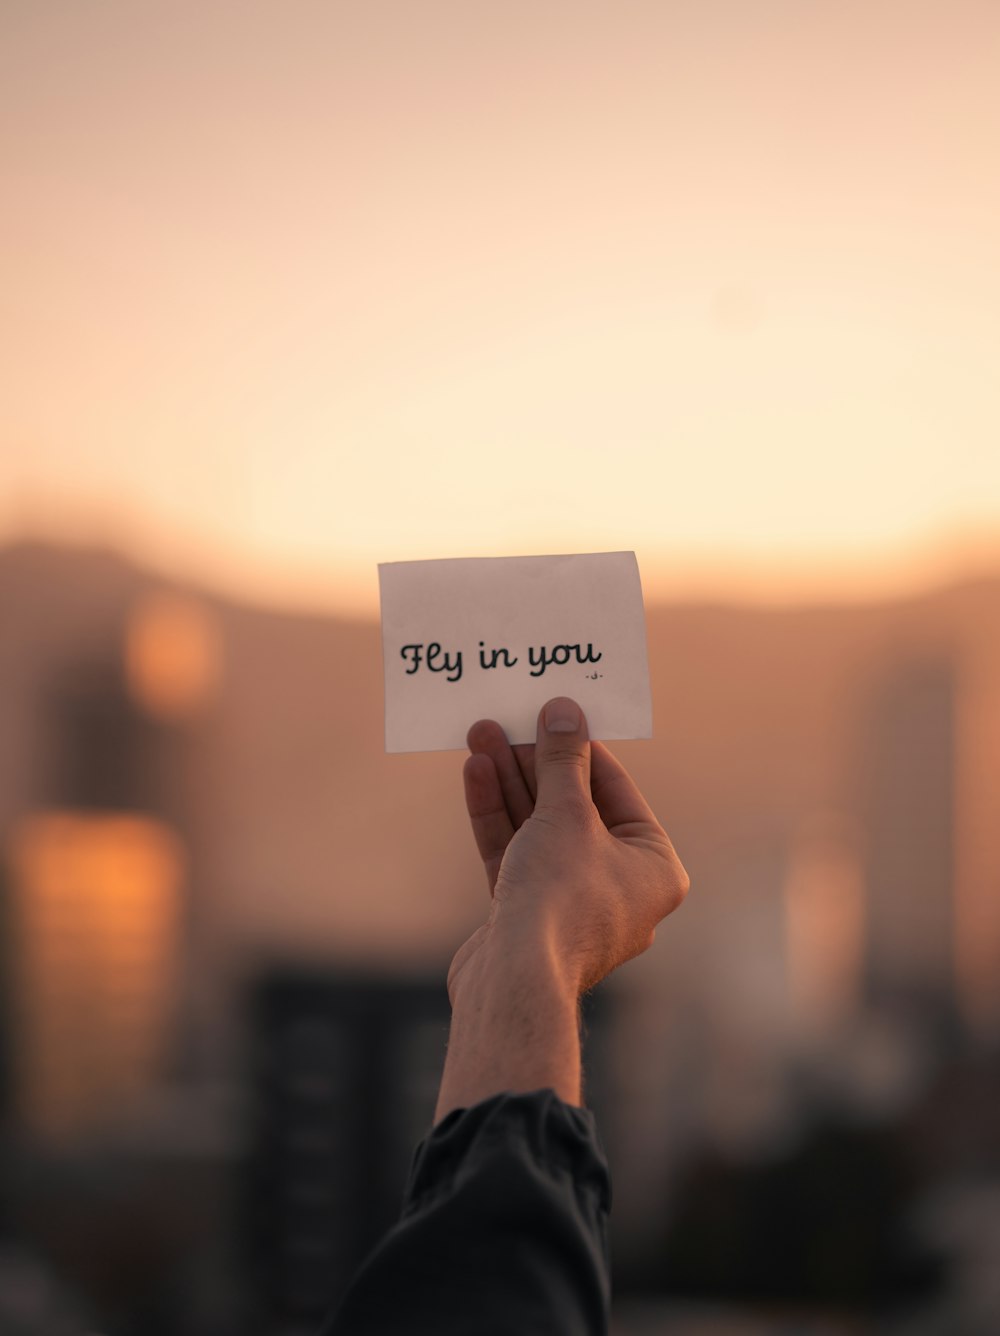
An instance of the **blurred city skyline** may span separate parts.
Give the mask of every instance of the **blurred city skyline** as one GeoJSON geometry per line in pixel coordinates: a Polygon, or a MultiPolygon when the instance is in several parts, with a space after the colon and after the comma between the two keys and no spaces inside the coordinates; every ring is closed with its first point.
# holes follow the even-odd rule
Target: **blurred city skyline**
{"type": "MultiPolygon", "coordinates": [[[[612,744],[670,831],[700,890],[664,938],[682,933],[688,952],[670,957],[669,986],[653,963],[632,967],[671,988],[706,986],[697,947],[733,954],[721,1005],[760,1008],[769,1044],[781,1043],[782,1013],[836,1028],[859,1003],[863,960],[872,956],[896,989],[947,995],[972,1029],[994,1039],[1000,1019],[995,967],[1000,935],[995,887],[1000,857],[993,807],[1000,742],[1000,578],[875,605],[759,609],[691,604],[652,606],[646,613],[655,736],[612,744]],[[725,916],[744,913],[760,938],[750,960],[725,916]]],[[[222,961],[256,953],[439,966],[486,911],[485,893],[462,799],[460,753],[384,754],[380,633],[372,622],[249,607],[152,574],[107,553],[27,544],[0,550],[0,611],[9,634],[0,641],[0,727],[9,742],[0,760],[0,828],[11,834],[27,821],[23,856],[45,884],[47,836],[30,828],[46,812],[146,813],[183,833],[203,949],[218,953],[204,978],[225,978],[222,961]]]]}
{"type": "Polygon", "coordinates": [[[1000,403],[994,389],[1000,336],[999,9],[989,3],[795,6],[784,2],[601,6],[373,5],[81,5],[45,0],[4,6],[0,52],[0,161],[3,173],[0,348],[7,374],[0,420],[0,537],[109,542],[138,559],[256,600],[375,614],[378,560],[636,549],[649,596],[885,597],[1000,563],[1000,403]]]}
{"type": "MultiPolygon", "coordinates": [[[[619,1267],[639,1289],[846,1304],[869,1315],[885,1295],[916,1303],[921,1273],[893,1251],[943,1193],[952,1194],[959,1223],[977,1220],[999,1151],[995,1050],[1000,1032],[1000,836],[994,811],[1000,740],[1000,580],[993,578],[874,604],[764,608],[682,603],[646,609],[655,737],[612,745],[671,834],[693,880],[692,895],[651,948],[592,998],[602,1021],[588,1055],[589,1094],[615,1167],[619,1267]],[[808,1261],[791,1268],[775,1238],[742,1271],[714,1245],[716,1210],[755,1239],[770,1211],[784,1232],[805,1230],[808,1261]],[[795,1169],[797,1154],[818,1154],[835,1181],[817,1194],[741,1206],[745,1175],[795,1169]],[[877,1212],[861,1253],[845,1245],[868,1210],[871,1165],[898,1185],[871,1205],[877,1212]],[[684,1228],[689,1211],[708,1241],[692,1253],[662,1230],[684,1228]],[[840,1128],[852,1175],[846,1188],[822,1128],[840,1128]]],[[[258,1173],[284,1193],[285,1142],[332,1143],[368,1112],[344,1046],[366,1008],[385,1016],[377,1053],[408,1052],[400,1087],[424,1093],[406,1106],[393,1145],[416,1137],[445,1043],[446,962],[488,911],[488,895],[463,806],[460,752],[385,755],[378,624],[249,606],[96,551],[27,544],[0,547],[0,855],[0,896],[8,931],[2,969],[6,1136],[49,1167],[50,1210],[35,1214],[32,1173],[18,1179],[16,1228],[55,1260],[77,1235],[64,1223],[85,1199],[61,1170],[60,1155],[125,1157],[137,1175],[179,1158],[210,1184],[220,1213],[239,1173],[258,1173]],[[400,1038],[413,1017],[392,990],[405,982],[427,1003],[426,1023],[400,1038]]],[[[119,1285],[100,1296],[100,1266],[168,1213],[182,1237],[207,1235],[200,1205],[181,1211],[156,1177],[138,1179],[131,1225],[104,1210],[105,1243],[56,1267],[98,1303],[131,1303],[119,1285]]],[[[936,1237],[931,1251],[972,1270],[939,1294],[942,1332],[994,1300],[978,1280],[996,1257],[996,1229],[936,1237]]],[[[201,1281],[175,1286],[176,1253],[151,1241],[146,1285],[173,1294],[179,1331],[226,1279],[235,1215],[215,1228],[201,1281]]],[[[352,1239],[350,1174],[326,1165],[334,1233],[262,1206],[271,1257],[286,1246],[328,1259],[336,1238],[352,1239]]],[[[233,1331],[241,1306],[223,1292],[233,1331]]],[[[364,1154],[382,1154],[373,1131],[364,1154]]]]}

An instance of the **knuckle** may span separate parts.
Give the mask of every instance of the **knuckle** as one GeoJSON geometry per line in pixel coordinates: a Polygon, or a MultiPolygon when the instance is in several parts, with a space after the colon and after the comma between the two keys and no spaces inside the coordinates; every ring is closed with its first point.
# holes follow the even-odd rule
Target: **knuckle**
{"type": "Polygon", "coordinates": [[[583,773],[588,770],[588,757],[577,748],[572,746],[557,746],[546,753],[545,760],[546,766],[552,768],[565,768],[583,773]]]}
{"type": "Polygon", "coordinates": [[[689,875],[684,865],[671,844],[669,866],[670,870],[667,882],[667,892],[672,901],[671,908],[678,906],[684,901],[690,889],[691,883],[689,875]]]}
{"type": "Polygon", "coordinates": [[[658,919],[665,918],[682,904],[686,897],[690,886],[690,882],[686,871],[680,863],[675,866],[665,869],[659,876],[655,892],[655,903],[658,909],[658,919]]]}

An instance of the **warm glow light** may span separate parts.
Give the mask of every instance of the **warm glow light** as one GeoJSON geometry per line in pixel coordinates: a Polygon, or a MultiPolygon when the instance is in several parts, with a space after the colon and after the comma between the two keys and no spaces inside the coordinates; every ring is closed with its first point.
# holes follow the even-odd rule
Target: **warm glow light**
{"type": "Polygon", "coordinates": [[[221,669],[221,635],[217,622],[202,602],[176,594],[155,592],[141,598],[131,612],[126,629],[125,657],[127,682],[134,699],[151,714],[169,720],[180,718],[197,709],[217,687],[221,669]]]}
{"type": "Polygon", "coordinates": [[[14,1096],[21,1123],[37,1136],[61,1140],[76,1137],[123,1113],[162,1076],[172,1006],[183,858],[177,839],[163,824],[143,816],[51,811],[26,817],[14,831],[9,845],[10,878],[14,1096]]]}
{"type": "Polygon", "coordinates": [[[803,828],[793,851],[785,886],[786,935],[790,1009],[793,1027],[810,1042],[836,1036],[857,1013],[861,1002],[861,969],[864,947],[865,913],[863,876],[857,837],[849,820],[834,813],[819,813],[803,828]]]}

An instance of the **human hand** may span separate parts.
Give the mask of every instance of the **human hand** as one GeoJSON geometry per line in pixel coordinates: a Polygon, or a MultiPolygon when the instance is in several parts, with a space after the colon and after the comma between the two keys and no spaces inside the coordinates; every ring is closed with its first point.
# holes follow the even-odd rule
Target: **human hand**
{"type": "Polygon", "coordinates": [[[579,707],[567,698],[555,698],[540,711],[536,743],[511,747],[497,722],[477,721],[467,733],[470,752],[463,774],[467,808],[492,895],[491,917],[457,952],[448,979],[452,1000],[469,963],[499,949],[507,956],[542,960],[577,997],[652,943],[657,924],[684,900],[690,881],[668,837],[624,767],[601,742],[589,742],[586,721],[579,707]]]}

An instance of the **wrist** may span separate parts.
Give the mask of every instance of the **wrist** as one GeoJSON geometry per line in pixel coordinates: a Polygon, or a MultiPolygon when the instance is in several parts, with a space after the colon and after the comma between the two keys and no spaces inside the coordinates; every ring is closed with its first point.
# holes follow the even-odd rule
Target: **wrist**
{"type": "Polygon", "coordinates": [[[543,922],[526,922],[524,916],[505,915],[497,906],[478,947],[454,974],[450,986],[454,1009],[462,994],[468,992],[486,993],[496,986],[508,997],[514,992],[536,993],[554,1005],[575,1007],[582,992],[577,975],[556,945],[543,922]]]}
{"type": "Polygon", "coordinates": [[[453,1016],[436,1120],[455,1108],[468,1106],[500,1092],[522,1093],[550,1087],[567,1103],[580,1104],[580,1043],[577,989],[565,977],[544,939],[498,932],[494,923],[482,942],[451,981],[453,1016]]]}

